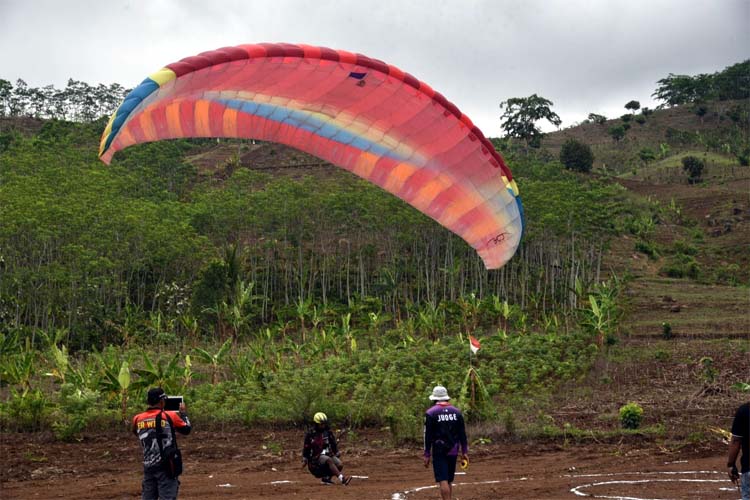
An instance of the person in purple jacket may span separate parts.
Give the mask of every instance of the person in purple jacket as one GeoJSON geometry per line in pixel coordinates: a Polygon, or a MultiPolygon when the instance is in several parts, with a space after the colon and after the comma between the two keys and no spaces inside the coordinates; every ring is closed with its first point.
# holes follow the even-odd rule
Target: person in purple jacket
{"type": "Polygon", "coordinates": [[[468,445],[463,416],[459,410],[450,404],[450,398],[445,387],[436,385],[428,398],[436,403],[425,413],[424,436],[424,465],[426,469],[432,461],[435,480],[439,485],[442,500],[452,500],[452,486],[460,446],[462,460],[468,460],[468,445]]]}

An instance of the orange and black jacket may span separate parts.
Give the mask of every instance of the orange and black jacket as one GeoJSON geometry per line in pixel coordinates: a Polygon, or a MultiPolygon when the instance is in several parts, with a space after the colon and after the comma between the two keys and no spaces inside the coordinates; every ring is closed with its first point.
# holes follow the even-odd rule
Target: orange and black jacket
{"type": "Polygon", "coordinates": [[[143,464],[145,469],[155,469],[162,466],[162,459],[157,440],[157,432],[156,425],[157,415],[162,412],[160,433],[162,441],[162,449],[172,446],[172,425],[176,432],[186,435],[191,432],[191,425],[187,415],[172,411],[165,411],[158,408],[150,408],[145,411],[134,416],[132,423],[132,432],[138,436],[142,446],[144,455],[143,464]]]}

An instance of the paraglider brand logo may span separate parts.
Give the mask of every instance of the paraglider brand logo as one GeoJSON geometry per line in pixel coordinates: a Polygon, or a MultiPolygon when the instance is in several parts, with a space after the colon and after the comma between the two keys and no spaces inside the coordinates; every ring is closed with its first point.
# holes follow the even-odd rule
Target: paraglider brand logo
{"type": "Polygon", "coordinates": [[[503,232],[492,238],[488,241],[488,244],[491,244],[496,245],[500,243],[505,240],[505,235],[507,234],[503,232]]]}
{"type": "Polygon", "coordinates": [[[438,416],[438,422],[451,421],[457,421],[456,414],[441,414],[439,415],[438,416]]]}

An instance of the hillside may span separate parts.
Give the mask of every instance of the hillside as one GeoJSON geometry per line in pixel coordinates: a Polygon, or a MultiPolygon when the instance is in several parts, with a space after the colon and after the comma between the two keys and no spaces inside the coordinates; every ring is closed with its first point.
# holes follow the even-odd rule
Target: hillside
{"type": "MultiPolygon", "coordinates": [[[[646,409],[649,423],[668,422],[667,434],[692,435],[700,441],[714,439],[706,430],[706,424],[725,426],[739,398],[727,388],[738,381],[746,381],[750,368],[750,197],[750,167],[739,166],[735,157],[710,146],[737,140],[737,126],[725,113],[747,103],[717,102],[708,104],[709,112],[700,119],[688,106],[653,111],[642,126],[634,122],[623,141],[615,143],[606,130],[622,120],[609,120],[604,124],[584,124],[546,135],[542,147],[555,157],[564,141],[572,138],[591,145],[595,155],[595,174],[623,186],[637,203],[651,206],[651,228],[643,233],[627,234],[614,240],[604,258],[603,267],[626,280],[627,307],[619,342],[610,348],[607,361],[592,372],[583,385],[575,385],[555,409],[546,409],[554,422],[571,421],[582,428],[598,428],[617,419],[617,409],[628,400],[639,401],[646,409]],[[691,153],[704,159],[707,165],[701,185],[688,185],[678,160],[691,153]],[[675,261],[686,257],[700,270],[692,276],[672,277],[665,270],[675,261]],[[644,147],[659,151],[661,143],[670,145],[668,155],[648,164],[640,160],[637,153],[644,147]],[[639,250],[639,242],[654,250],[650,255],[639,250]],[[665,324],[670,326],[670,336],[665,335],[665,324]]],[[[223,144],[190,159],[209,172],[229,163],[233,154],[235,167],[266,170],[277,175],[301,174],[330,175],[335,167],[316,161],[314,157],[274,144],[252,145],[223,144]]],[[[523,194],[523,177],[518,181],[523,194]]]]}
{"type": "MultiPolygon", "coordinates": [[[[623,322],[623,337],[611,352],[612,359],[604,372],[597,371],[589,378],[584,392],[596,395],[596,403],[579,394],[554,415],[569,414],[573,408],[597,406],[580,414],[600,415],[603,406],[614,414],[622,403],[631,399],[648,401],[650,417],[654,422],[669,420],[675,423],[680,408],[709,406],[705,411],[690,412],[680,424],[701,429],[705,422],[720,424],[727,418],[737,400],[726,397],[725,389],[704,393],[706,384],[726,387],[750,370],[750,167],[741,167],[731,155],[709,151],[705,144],[674,141],[675,130],[694,138],[733,141],[736,124],[725,115],[739,102],[717,102],[708,104],[709,112],[701,119],[687,106],[653,111],[642,126],[634,122],[623,141],[615,143],[606,130],[621,121],[617,119],[601,124],[588,123],[546,135],[542,147],[556,157],[563,142],[572,138],[591,145],[595,155],[595,171],[602,175],[609,170],[622,173],[610,179],[626,188],[633,198],[654,206],[653,228],[646,238],[659,252],[650,256],[636,250],[644,235],[627,234],[614,241],[604,259],[604,266],[627,280],[628,309],[623,322]],[[685,244],[701,272],[701,276],[678,278],[667,276],[663,270],[685,244]],[[708,159],[703,184],[689,186],[679,165],[680,158],[691,153],[708,159]],[[646,147],[658,150],[663,143],[672,144],[667,157],[647,165],[638,158],[638,151],[646,147]],[[710,357],[718,373],[710,382],[705,380],[699,360],[710,357]],[[673,339],[664,338],[664,324],[670,324],[673,339]],[[665,405],[662,393],[669,394],[670,403],[665,405]],[[632,176],[632,168],[640,171],[632,176]]],[[[223,165],[263,170],[279,175],[307,173],[318,176],[334,168],[310,156],[279,145],[221,144],[188,160],[208,172],[220,171],[223,165]]],[[[600,423],[589,421],[584,424],[596,427],[600,423]]],[[[518,182],[523,193],[523,178],[518,182]]]]}
{"type": "Polygon", "coordinates": [[[747,127],[739,129],[725,114],[739,105],[747,108],[748,102],[711,102],[702,120],[687,106],[654,111],[642,126],[633,122],[624,140],[616,144],[607,132],[610,127],[622,123],[619,118],[602,124],[588,123],[546,135],[542,146],[556,156],[565,140],[574,139],[590,145],[595,155],[594,175],[609,175],[638,199],[655,205],[652,219],[643,228],[615,240],[605,258],[605,265],[627,279],[628,304],[621,342],[612,348],[610,362],[588,379],[593,387],[566,399],[566,406],[599,417],[602,406],[615,410],[625,400],[641,400],[662,417],[654,421],[668,422],[668,432],[680,427],[692,429],[692,440],[712,439],[704,424],[711,422],[724,427],[739,399],[727,389],[750,372],[750,167],[740,165],[735,157],[716,146],[738,141],[747,148],[747,127]],[[689,186],[679,160],[693,154],[706,162],[702,183],[689,186]],[[646,147],[658,152],[664,143],[670,153],[649,163],[640,160],[638,152],[646,147]],[[687,262],[696,270],[691,278],[673,269],[687,262]]]}
{"type": "MultiPolygon", "coordinates": [[[[8,350],[20,364],[24,337],[40,348],[37,364],[56,360],[46,329],[58,333],[70,349],[85,353],[79,365],[97,369],[86,353],[92,345],[115,350],[108,362],[143,366],[139,344],[163,362],[174,350],[175,360],[198,344],[215,351],[217,339],[233,341],[231,361],[219,369],[206,361],[196,366],[196,376],[220,380],[220,393],[259,391],[269,396],[259,407],[253,397],[221,410],[227,422],[290,423],[326,396],[317,389],[300,404],[283,387],[299,385],[301,373],[329,377],[346,367],[399,363],[399,378],[384,369],[366,383],[393,386],[391,407],[411,416],[414,392],[428,379],[447,376],[434,357],[461,344],[459,331],[483,336],[487,353],[477,373],[488,380],[485,402],[503,400],[504,424],[486,432],[498,439],[514,433],[554,438],[567,424],[602,437],[616,428],[618,407],[632,399],[646,406],[647,435],[679,440],[710,425],[723,425],[742,394],[732,387],[750,374],[750,294],[748,167],[741,167],[722,145],[736,148],[746,131],[719,112],[699,118],[686,109],[656,110],[617,144],[598,125],[586,124],[547,136],[541,155],[513,153],[509,156],[526,206],[528,227],[525,249],[500,272],[487,273],[468,246],[397,199],[312,156],[279,145],[249,141],[202,139],[145,144],[123,151],[109,168],[95,158],[102,125],[28,119],[0,119],[5,149],[0,156],[4,224],[0,236],[9,279],[1,281],[0,312],[8,321],[8,350]],[[546,159],[570,137],[591,141],[602,164],[591,174],[572,174],[546,159]],[[612,314],[624,303],[626,313],[614,331],[592,329],[590,300],[606,301],[610,285],[619,291],[612,314]],[[678,164],[687,153],[710,159],[701,183],[689,185],[678,164]],[[648,162],[633,159],[643,147],[659,147],[660,157],[648,162]],[[559,384],[567,388],[561,400],[552,400],[549,390],[559,384]],[[415,384],[408,391],[395,390],[405,376],[415,384]],[[694,409],[676,425],[678,408],[694,409]],[[604,353],[590,339],[598,334],[604,353]]],[[[418,434],[418,421],[351,413],[346,402],[369,396],[354,373],[330,403],[333,416],[389,427],[395,440],[409,440],[418,434]]],[[[181,386],[208,411],[207,383],[188,384],[181,386]]],[[[457,364],[451,377],[461,380],[463,367],[457,364]]],[[[53,394],[53,405],[66,402],[53,394]]],[[[734,109],[723,102],[714,109],[734,109]]]]}
{"type": "MultiPolygon", "coordinates": [[[[641,149],[648,148],[659,154],[661,143],[669,147],[670,156],[688,151],[706,152],[710,149],[719,152],[726,143],[735,146],[744,143],[747,148],[747,123],[743,128],[742,123],[747,121],[747,115],[750,104],[746,101],[712,101],[703,105],[706,114],[699,116],[695,113],[695,106],[685,105],[653,110],[645,115],[642,110],[635,114],[623,109],[623,116],[630,115],[629,122],[624,122],[620,117],[608,119],[605,123],[585,123],[545,135],[541,145],[556,158],[563,143],[569,139],[574,139],[589,145],[593,151],[595,159],[594,167],[603,171],[610,170],[619,173],[641,167],[644,163],[637,154],[641,149]],[[630,126],[622,140],[616,142],[609,133],[609,128],[626,123],[630,126]]],[[[736,162],[734,156],[723,152],[711,157],[710,165],[729,165],[736,162]]]]}

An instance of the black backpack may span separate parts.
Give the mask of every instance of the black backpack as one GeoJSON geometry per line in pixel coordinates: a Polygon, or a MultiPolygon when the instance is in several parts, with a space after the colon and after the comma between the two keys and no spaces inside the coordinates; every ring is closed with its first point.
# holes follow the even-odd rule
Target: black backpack
{"type": "Polygon", "coordinates": [[[156,424],[157,442],[162,460],[163,466],[167,476],[174,479],[183,473],[183,466],[181,453],[178,447],[173,423],[168,414],[163,411],[156,415],[156,424]],[[169,446],[163,448],[163,441],[164,436],[162,422],[162,414],[164,414],[165,419],[169,422],[172,440],[169,446]]]}

